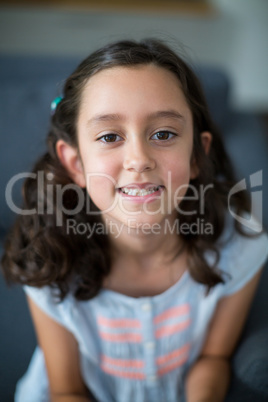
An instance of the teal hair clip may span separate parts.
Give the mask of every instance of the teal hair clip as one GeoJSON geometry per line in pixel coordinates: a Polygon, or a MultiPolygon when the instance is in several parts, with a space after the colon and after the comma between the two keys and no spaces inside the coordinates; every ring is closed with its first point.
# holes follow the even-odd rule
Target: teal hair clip
{"type": "Polygon", "coordinates": [[[51,106],[51,113],[54,114],[59,103],[62,101],[63,97],[59,96],[57,97],[52,101],[51,106]]]}

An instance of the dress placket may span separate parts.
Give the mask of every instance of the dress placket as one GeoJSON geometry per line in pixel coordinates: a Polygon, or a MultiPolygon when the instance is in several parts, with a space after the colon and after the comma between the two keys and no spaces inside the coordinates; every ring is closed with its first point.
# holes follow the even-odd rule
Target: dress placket
{"type": "Polygon", "coordinates": [[[142,325],[143,345],[143,353],[145,365],[145,382],[148,396],[150,401],[154,402],[160,400],[161,400],[160,394],[161,392],[159,381],[157,373],[156,360],[156,341],[154,331],[154,325],[153,321],[154,317],[153,312],[153,303],[152,299],[148,297],[149,298],[142,298],[139,305],[140,313],[140,317],[142,325]]]}

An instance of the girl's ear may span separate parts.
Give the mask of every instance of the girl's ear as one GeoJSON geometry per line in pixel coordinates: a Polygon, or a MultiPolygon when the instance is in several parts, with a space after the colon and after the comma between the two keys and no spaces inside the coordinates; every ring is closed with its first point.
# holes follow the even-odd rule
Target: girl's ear
{"type": "Polygon", "coordinates": [[[73,147],[67,143],[62,140],[58,140],[56,144],[56,151],[59,159],[61,163],[65,168],[74,182],[82,188],[86,187],[85,177],[82,165],[77,149],[73,147]]]}
{"type": "MultiPolygon", "coordinates": [[[[206,131],[201,133],[201,139],[202,145],[206,155],[208,155],[208,154],[210,150],[212,140],[212,136],[210,132],[206,131]]],[[[194,179],[198,176],[199,172],[199,169],[197,165],[195,160],[193,160],[191,166],[191,170],[190,179],[194,179]]]]}
{"type": "Polygon", "coordinates": [[[210,150],[212,140],[212,136],[210,132],[206,131],[201,133],[201,140],[204,150],[206,154],[207,156],[210,150]]]}

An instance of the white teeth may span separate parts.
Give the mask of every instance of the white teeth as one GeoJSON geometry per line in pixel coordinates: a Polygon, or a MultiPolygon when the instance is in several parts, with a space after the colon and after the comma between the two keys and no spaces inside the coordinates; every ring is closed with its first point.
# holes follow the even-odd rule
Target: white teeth
{"type": "Polygon", "coordinates": [[[121,188],[121,191],[126,194],[133,196],[145,196],[153,193],[159,190],[159,186],[156,187],[152,187],[148,189],[144,189],[130,188],[121,188]]]}

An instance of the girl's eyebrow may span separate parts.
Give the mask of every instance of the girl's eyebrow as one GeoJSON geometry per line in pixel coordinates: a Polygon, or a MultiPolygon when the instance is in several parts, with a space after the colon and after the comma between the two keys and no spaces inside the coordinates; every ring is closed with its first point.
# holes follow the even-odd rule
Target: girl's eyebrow
{"type": "Polygon", "coordinates": [[[101,115],[97,115],[88,120],[87,125],[89,125],[101,122],[114,121],[124,120],[124,116],[117,114],[105,114],[101,115]]]}
{"type": "MultiPolygon", "coordinates": [[[[93,124],[104,122],[117,121],[123,121],[127,119],[124,115],[116,114],[101,114],[93,117],[87,122],[87,126],[89,126],[93,124]]],[[[148,120],[152,120],[160,118],[169,118],[177,120],[185,120],[184,116],[175,110],[165,110],[154,112],[148,115],[147,118],[148,120]]]]}

